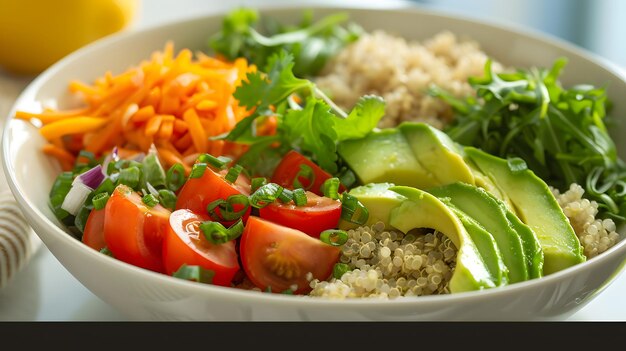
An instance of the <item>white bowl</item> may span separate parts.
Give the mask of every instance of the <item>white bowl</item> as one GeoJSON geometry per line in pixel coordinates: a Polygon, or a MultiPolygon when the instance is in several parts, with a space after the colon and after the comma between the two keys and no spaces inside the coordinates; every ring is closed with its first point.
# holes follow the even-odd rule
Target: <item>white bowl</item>
{"type": "MultiPolygon", "coordinates": [[[[19,98],[11,111],[4,130],[3,145],[4,166],[10,187],[31,225],[47,247],[69,272],[97,296],[130,318],[137,320],[402,320],[540,320],[563,319],[577,311],[605,289],[620,273],[626,259],[626,241],[622,240],[606,252],[581,264],[542,278],[488,290],[447,295],[389,300],[333,300],[254,292],[190,282],[145,270],[114,259],[89,248],[64,231],[47,206],[48,194],[55,177],[61,169],[39,150],[44,141],[33,125],[11,118],[16,110],[30,110],[44,102],[56,101],[60,107],[69,107],[73,100],[67,91],[67,83],[74,78],[90,82],[108,70],[119,72],[146,59],[153,51],[162,49],[167,40],[173,40],[176,49],[207,50],[207,38],[221,27],[221,15],[209,15],[138,31],[116,35],[94,43],[68,56],[35,79],[19,98]]],[[[316,16],[336,11],[348,11],[352,19],[368,30],[385,29],[412,39],[426,39],[445,29],[479,41],[482,49],[501,62],[511,66],[526,67],[535,65],[549,67],[557,57],[564,56],[570,60],[562,77],[563,84],[586,83],[607,87],[609,96],[615,103],[613,114],[617,116],[626,115],[626,75],[612,64],[574,46],[538,33],[415,8],[385,9],[314,7],[316,16]]],[[[286,22],[300,18],[302,7],[265,9],[264,13],[286,22]]],[[[626,145],[621,137],[616,139],[620,155],[626,155],[626,145]]],[[[626,125],[622,124],[613,133],[625,133],[626,125]]]]}

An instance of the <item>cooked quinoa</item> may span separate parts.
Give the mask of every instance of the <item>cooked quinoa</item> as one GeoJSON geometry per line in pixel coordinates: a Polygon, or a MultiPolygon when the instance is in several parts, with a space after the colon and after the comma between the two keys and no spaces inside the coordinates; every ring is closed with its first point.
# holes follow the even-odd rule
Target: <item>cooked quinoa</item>
{"type": "MultiPolygon", "coordinates": [[[[488,57],[475,41],[462,41],[449,31],[444,31],[422,42],[412,41],[379,30],[365,34],[357,41],[348,46],[329,62],[316,81],[317,86],[331,97],[338,105],[347,110],[351,109],[362,95],[371,94],[382,96],[387,104],[385,117],[379,122],[379,127],[393,127],[403,121],[419,121],[426,122],[440,129],[452,119],[453,111],[447,104],[438,98],[429,96],[426,91],[432,83],[458,97],[464,97],[474,93],[467,79],[472,76],[482,76],[484,65],[488,57]]],[[[494,61],[493,69],[501,72],[501,65],[494,61]]]]}
{"type": "Polygon", "coordinates": [[[561,194],[557,188],[551,188],[551,189],[564,213],[569,220],[584,249],[584,255],[588,258],[594,257],[607,250],[619,241],[620,236],[616,231],[616,225],[612,219],[597,219],[598,207],[597,202],[584,198],[584,189],[579,185],[575,183],[570,185],[569,189],[561,194]]]}
{"type": "Polygon", "coordinates": [[[391,299],[403,296],[418,296],[449,293],[448,285],[456,262],[457,249],[451,241],[440,232],[420,233],[410,232],[406,234],[391,230],[387,230],[381,221],[369,227],[365,226],[348,231],[348,240],[342,247],[340,262],[347,264],[352,270],[344,273],[341,279],[332,278],[328,281],[312,280],[310,284],[312,290],[309,295],[340,299],[357,297],[391,299]]]}

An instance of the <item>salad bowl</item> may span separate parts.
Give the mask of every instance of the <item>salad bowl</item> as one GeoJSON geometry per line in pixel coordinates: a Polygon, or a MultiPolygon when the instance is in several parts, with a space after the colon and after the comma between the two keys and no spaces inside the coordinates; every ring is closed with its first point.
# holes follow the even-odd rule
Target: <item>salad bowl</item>
{"type": "MultiPolygon", "coordinates": [[[[25,216],[45,245],[70,273],[99,298],[133,320],[312,321],[439,321],[462,320],[562,320],[579,310],[599,294],[621,274],[626,258],[626,241],[622,240],[605,252],[582,263],[540,278],[491,289],[442,295],[392,299],[332,299],[273,294],[216,286],[178,279],[137,267],[92,250],[70,235],[50,210],[48,194],[60,168],[56,162],[40,151],[45,142],[35,126],[13,117],[16,111],[37,109],[43,106],[72,107],[79,102],[67,90],[68,82],[75,79],[90,81],[107,71],[120,72],[162,48],[167,40],[172,41],[176,47],[202,51],[207,50],[207,39],[219,30],[223,14],[209,14],[141,30],[111,36],[84,47],[55,64],[34,80],[19,97],[6,120],[2,144],[5,171],[9,185],[25,216]]],[[[502,62],[514,67],[550,66],[557,57],[567,57],[568,65],[562,77],[563,85],[584,83],[607,87],[609,97],[614,103],[611,114],[619,117],[626,114],[626,101],[619,97],[626,96],[626,74],[610,62],[560,40],[528,30],[411,7],[396,9],[378,9],[307,6],[319,16],[341,11],[349,14],[351,20],[359,24],[366,30],[383,29],[410,39],[422,40],[444,30],[461,33],[480,43],[481,47],[502,62]]],[[[262,13],[287,22],[299,17],[303,9],[299,6],[264,8],[262,13]]],[[[614,137],[626,134],[626,124],[621,123],[610,131],[614,137]]],[[[618,154],[626,156],[626,141],[615,137],[618,154]]]]}

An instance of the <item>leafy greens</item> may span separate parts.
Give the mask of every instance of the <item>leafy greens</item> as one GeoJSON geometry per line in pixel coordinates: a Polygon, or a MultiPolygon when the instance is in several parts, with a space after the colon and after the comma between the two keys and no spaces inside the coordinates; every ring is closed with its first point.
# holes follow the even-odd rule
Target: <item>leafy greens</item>
{"type": "Polygon", "coordinates": [[[626,165],[618,157],[614,143],[609,134],[607,126],[609,122],[606,111],[610,106],[605,90],[589,85],[577,85],[565,90],[560,84],[559,76],[568,61],[562,58],[555,61],[551,69],[532,68],[511,73],[495,73],[490,60],[485,64],[484,76],[470,78],[469,82],[476,91],[476,96],[465,99],[459,99],[436,87],[431,88],[430,93],[441,98],[451,105],[456,114],[455,121],[444,130],[452,139],[464,145],[471,145],[501,157],[520,157],[526,161],[527,166],[550,185],[564,192],[573,182],[585,187],[587,197],[596,200],[599,205],[599,217],[609,217],[619,222],[626,220],[626,165]]]}
{"type": "Polygon", "coordinates": [[[347,44],[356,40],[362,34],[362,29],[354,23],[350,22],[345,27],[340,25],[348,20],[346,13],[335,13],[314,22],[311,11],[305,12],[300,24],[293,26],[284,25],[270,18],[262,18],[256,10],[248,8],[242,8],[231,11],[223,21],[221,31],[211,38],[210,45],[213,50],[231,60],[240,57],[244,57],[259,67],[265,67],[272,55],[282,50],[290,52],[294,57],[293,73],[299,77],[314,76],[322,69],[328,60],[347,44]],[[260,26],[265,34],[261,34],[260,26]]]}
{"type": "Polygon", "coordinates": [[[283,154],[290,149],[298,150],[309,157],[322,168],[332,174],[339,174],[342,170],[336,151],[337,143],[344,140],[363,137],[376,127],[385,112],[385,101],[377,96],[363,96],[348,115],[342,111],[309,80],[298,78],[293,73],[294,62],[292,54],[282,50],[268,58],[268,63],[263,71],[248,73],[247,78],[235,92],[234,97],[244,106],[253,111],[250,115],[238,123],[232,131],[217,138],[249,145],[248,151],[237,161],[257,175],[268,176],[283,154]],[[276,117],[277,121],[276,133],[272,135],[261,135],[256,131],[268,116],[276,117]]]}

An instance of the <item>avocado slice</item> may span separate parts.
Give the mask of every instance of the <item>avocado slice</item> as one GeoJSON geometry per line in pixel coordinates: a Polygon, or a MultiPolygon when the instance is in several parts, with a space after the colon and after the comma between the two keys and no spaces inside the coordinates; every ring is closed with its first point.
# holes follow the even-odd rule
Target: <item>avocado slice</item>
{"type": "Polygon", "coordinates": [[[355,174],[358,180],[362,184],[386,182],[420,188],[427,188],[437,184],[435,177],[423,167],[415,157],[403,134],[396,129],[384,129],[371,132],[363,138],[347,140],[338,144],[337,152],[355,174]]]}
{"type": "MultiPolygon", "coordinates": [[[[349,189],[348,193],[358,199],[367,209],[369,214],[367,222],[362,225],[370,226],[380,221],[384,223],[385,227],[389,227],[389,215],[392,209],[400,205],[406,198],[403,196],[388,189],[395,185],[392,183],[371,183],[349,189]]],[[[339,229],[347,230],[360,226],[342,219],[339,223],[339,229]]]]}
{"type": "Polygon", "coordinates": [[[509,270],[503,259],[502,254],[493,236],[478,222],[446,201],[441,201],[447,205],[450,209],[460,220],[480,254],[494,280],[499,287],[509,283],[509,270]]]}
{"type": "MultiPolygon", "coordinates": [[[[439,231],[446,235],[451,240],[458,250],[455,269],[449,286],[452,293],[497,287],[503,284],[502,274],[494,274],[493,265],[485,261],[477,245],[459,217],[445,204],[436,197],[424,191],[415,188],[404,186],[395,186],[388,189],[407,198],[400,205],[392,209],[389,219],[391,226],[405,233],[415,228],[431,228],[439,231]]],[[[483,246],[488,240],[482,240],[479,245],[483,246]]],[[[491,247],[495,247],[495,241],[491,247]]],[[[483,239],[487,238],[483,234],[483,239]]]]}
{"type": "Polygon", "coordinates": [[[397,127],[405,137],[415,156],[422,166],[432,174],[433,174],[439,185],[443,185],[458,181],[474,184],[474,176],[472,171],[465,161],[460,148],[448,135],[426,123],[412,122],[404,122],[397,127]]]}
{"type": "Polygon", "coordinates": [[[458,181],[474,184],[474,173],[465,161],[462,149],[443,132],[425,123],[413,122],[403,122],[396,128],[391,128],[373,131],[363,138],[347,140],[338,144],[337,151],[340,156],[355,174],[361,184],[386,182],[423,189],[458,181]]]}
{"type": "Polygon", "coordinates": [[[474,147],[465,147],[465,154],[477,165],[481,172],[491,178],[498,188],[509,197],[520,219],[533,230],[537,237],[544,255],[543,275],[548,275],[585,261],[582,247],[578,238],[547,184],[529,169],[517,170],[512,170],[507,160],[487,153],[474,147]]]}
{"type": "Polygon", "coordinates": [[[538,240],[532,231],[519,220],[515,226],[511,221],[511,216],[518,218],[507,209],[506,205],[484,189],[461,182],[457,182],[443,186],[429,189],[429,192],[473,219],[493,236],[502,254],[503,260],[509,271],[510,284],[530,279],[530,271],[537,271],[537,266],[543,262],[543,255],[539,246],[538,240]],[[517,230],[526,230],[522,235],[517,230]],[[536,256],[540,256],[539,260],[536,256]]]}

